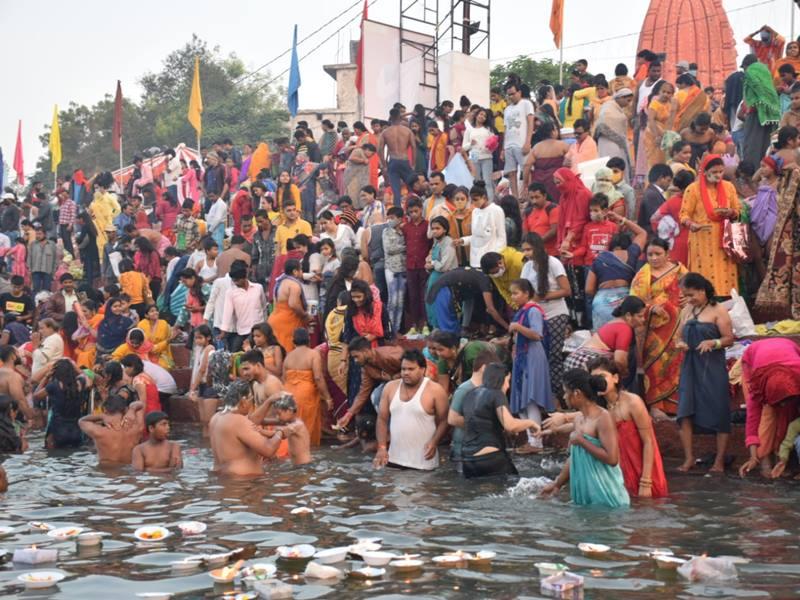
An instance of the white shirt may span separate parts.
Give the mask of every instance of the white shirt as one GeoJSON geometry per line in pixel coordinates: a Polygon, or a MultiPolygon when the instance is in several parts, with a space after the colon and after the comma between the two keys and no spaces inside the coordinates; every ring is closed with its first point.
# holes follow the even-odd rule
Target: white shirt
{"type": "Polygon", "coordinates": [[[228,210],[225,201],[220,198],[218,198],[212,205],[211,209],[206,216],[207,229],[209,234],[221,224],[225,224],[227,217],[228,210]]]}
{"type": "Polygon", "coordinates": [[[212,322],[213,326],[220,330],[221,328],[226,292],[232,287],[233,283],[229,275],[228,273],[223,277],[216,279],[212,285],[211,291],[202,317],[208,322],[212,322]]]}
{"type": "Polygon", "coordinates": [[[481,127],[475,127],[469,128],[465,131],[463,144],[462,147],[470,156],[476,160],[491,159],[493,154],[486,148],[486,142],[493,134],[486,126],[481,127]]]}
{"type": "Polygon", "coordinates": [[[64,296],[65,304],[65,312],[74,312],[74,303],[78,302],[78,298],[77,293],[67,294],[65,290],[61,290],[61,294],[64,296]]]}
{"type": "MultiPolygon", "coordinates": [[[[549,255],[548,260],[548,291],[555,291],[561,288],[556,278],[563,276],[566,277],[566,272],[564,267],[560,260],[549,255]]],[[[569,315],[568,307],[564,298],[560,298],[554,300],[542,301],[538,303],[544,311],[546,320],[562,315],[569,315]]],[[[521,277],[530,281],[533,286],[535,293],[538,293],[538,275],[533,261],[526,261],[522,267],[521,277]]]]}
{"type": "Polygon", "coordinates": [[[174,185],[178,185],[181,172],[181,167],[180,160],[176,157],[174,157],[168,161],[164,173],[164,185],[167,187],[174,185]]]}
{"type": "Polygon", "coordinates": [[[248,288],[244,289],[233,285],[225,294],[222,323],[220,329],[227,332],[235,332],[240,336],[249,335],[253,326],[266,320],[266,298],[262,286],[257,283],[249,282],[248,288]]]}
{"type": "Polygon", "coordinates": [[[509,104],[504,111],[504,123],[505,127],[504,142],[504,148],[516,147],[521,149],[529,140],[531,131],[528,131],[527,117],[534,114],[533,106],[530,100],[523,98],[516,104],[509,104]]]}
{"type": "Polygon", "coordinates": [[[32,356],[33,360],[31,372],[33,374],[49,364],[53,363],[63,357],[63,341],[58,332],[48,336],[42,340],[40,346],[33,352],[32,356]]]}
{"type": "Polygon", "coordinates": [[[470,266],[474,268],[480,268],[480,259],[487,252],[499,252],[507,247],[505,223],[505,216],[501,206],[490,202],[485,208],[474,208],[472,214],[472,234],[463,238],[465,244],[470,246],[470,266]]]}
{"type": "Polygon", "coordinates": [[[350,226],[349,226],[342,223],[338,224],[335,237],[326,232],[320,233],[320,239],[331,239],[334,243],[337,255],[340,255],[343,249],[355,247],[356,236],[353,230],[350,226]]]}
{"type": "Polygon", "coordinates": [[[181,257],[176,257],[171,259],[168,264],[166,268],[166,281],[170,281],[169,280],[176,266],[181,257]]]}

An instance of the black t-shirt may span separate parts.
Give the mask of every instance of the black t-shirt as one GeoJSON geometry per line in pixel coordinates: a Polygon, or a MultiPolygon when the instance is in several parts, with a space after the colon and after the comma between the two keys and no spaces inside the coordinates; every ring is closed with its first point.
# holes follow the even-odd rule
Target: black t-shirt
{"type": "Polygon", "coordinates": [[[508,405],[505,395],[502,391],[479,386],[467,393],[463,400],[462,407],[462,413],[465,421],[462,448],[462,456],[471,457],[484,448],[494,447],[505,451],[505,440],[502,425],[497,416],[497,408],[508,405]]]}
{"type": "Polygon", "coordinates": [[[447,272],[439,277],[428,292],[426,302],[433,303],[439,291],[445,286],[450,287],[452,291],[459,299],[464,299],[476,295],[480,297],[484,292],[490,292],[492,287],[490,278],[481,271],[473,268],[458,268],[447,272]]]}
{"type": "Polygon", "coordinates": [[[19,315],[28,314],[28,315],[33,313],[35,306],[32,297],[24,293],[18,297],[13,296],[10,292],[6,293],[0,294],[0,309],[4,314],[13,313],[19,315]]]}

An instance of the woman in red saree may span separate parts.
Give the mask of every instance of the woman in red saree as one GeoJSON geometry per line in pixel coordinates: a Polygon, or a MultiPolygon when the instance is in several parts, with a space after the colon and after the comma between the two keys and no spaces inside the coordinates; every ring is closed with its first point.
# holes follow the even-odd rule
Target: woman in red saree
{"type": "Polygon", "coordinates": [[[677,410],[677,390],[679,381],[682,353],[676,346],[678,339],[679,314],[681,307],[680,279],[689,271],[682,265],[671,261],[668,254],[669,247],[666,241],[654,237],[646,246],[647,262],[639,271],[632,281],[630,293],[642,299],[647,305],[644,333],[637,335],[637,345],[640,356],[639,364],[644,370],[644,383],[645,401],[654,417],[663,414],[674,415],[677,410]]]}

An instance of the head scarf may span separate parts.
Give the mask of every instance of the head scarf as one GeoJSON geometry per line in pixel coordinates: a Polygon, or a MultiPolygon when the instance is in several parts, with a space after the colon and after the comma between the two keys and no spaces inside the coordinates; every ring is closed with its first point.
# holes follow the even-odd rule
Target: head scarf
{"type": "Polygon", "coordinates": [[[572,172],[570,168],[561,167],[555,171],[554,176],[558,176],[563,182],[557,186],[560,192],[560,202],[562,203],[566,200],[573,200],[581,197],[582,195],[591,197],[592,193],[583,183],[577,175],[572,172]]]}
{"type": "Polygon", "coordinates": [[[115,299],[110,299],[106,304],[104,317],[98,328],[98,336],[97,341],[100,346],[105,349],[115,349],[125,341],[127,332],[133,322],[129,317],[122,315],[115,315],[112,310],[111,307],[115,299]]]}
{"type": "Polygon", "coordinates": [[[593,194],[602,193],[609,199],[609,208],[620,199],[622,198],[622,194],[617,190],[615,185],[612,180],[613,173],[611,169],[607,167],[601,167],[595,174],[595,180],[592,186],[592,190],[593,194]]]}
{"type": "Polygon", "coordinates": [[[780,103],[770,71],[764,64],[757,62],[752,64],[745,70],[743,90],[746,105],[757,110],[759,121],[762,126],[779,122],[781,118],[780,103]]]}
{"type": "MultiPolygon", "coordinates": [[[[706,156],[701,165],[699,176],[699,185],[701,197],[708,218],[712,221],[719,222],[723,221],[727,217],[723,217],[716,213],[712,205],[708,190],[708,182],[706,178],[708,166],[708,164],[716,159],[722,160],[721,156],[712,154],[706,156]]],[[[716,185],[716,193],[717,208],[728,209],[728,200],[722,178],[716,185]]]]}

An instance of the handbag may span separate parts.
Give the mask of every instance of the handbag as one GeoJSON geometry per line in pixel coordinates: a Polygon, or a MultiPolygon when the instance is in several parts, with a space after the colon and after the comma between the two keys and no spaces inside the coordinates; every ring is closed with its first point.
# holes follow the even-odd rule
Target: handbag
{"type": "Polygon", "coordinates": [[[750,236],[749,225],[741,222],[736,222],[726,219],[723,224],[722,247],[727,256],[737,263],[746,263],[752,261],[752,256],[750,248],[750,236]]]}

